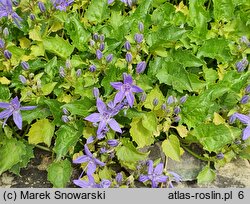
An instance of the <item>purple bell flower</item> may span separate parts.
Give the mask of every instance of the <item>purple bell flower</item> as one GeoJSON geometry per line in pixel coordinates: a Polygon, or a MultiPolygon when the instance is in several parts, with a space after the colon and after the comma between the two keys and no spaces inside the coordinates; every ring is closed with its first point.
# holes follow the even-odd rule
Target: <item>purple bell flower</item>
{"type": "Polygon", "coordinates": [[[95,72],[96,70],[96,66],[95,65],[91,65],[89,68],[90,73],[91,72],[95,72]]]}
{"type": "Polygon", "coordinates": [[[142,43],[143,39],[143,34],[136,33],[134,37],[134,39],[138,44],[141,43],[142,43]]]}
{"type": "Polygon", "coordinates": [[[113,58],[113,54],[109,54],[106,58],[107,63],[110,63],[111,62],[113,58]]]}
{"type": "Polygon", "coordinates": [[[112,147],[114,147],[118,146],[119,142],[119,141],[115,139],[111,139],[107,141],[107,144],[112,147]]]}
{"type": "Polygon", "coordinates": [[[29,64],[27,62],[23,61],[22,60],[21,65],[24,70],[28,70],[29,68],[29,64]]]}
{"type": "Polygon", "coordinates": [[[128,52],[131,48],[131,46],[129,41],[126,41],[124,45],[124,47],[128,52]]]}
{"type": "Polygon", "coordinates": [[[131,63],[132,61],[132,57],[131,53],[128,52],[128,54],[127,52],[125,58],[128,63],[131,63]]]}
{"type": "Polygon", "coordinates": [[[141,61],[143,62],[138,63],[136,69],[136,73],[139,74],[143,73],[145,70],[146,66],[146,62],[145,61],[141,61]]]}
{"type": "Polygon", "coordinates": [[[242,140],[244,140],[248,139],[249,136],[250,138],[250,116],[248,116],[243,114],[237,113],[235,113],[231,116],[229,117],[234,119],[232,120],[233,122],[237,119],[241,121],[240,122],[244,124],[245,126],[246,124],[246,128],[243,130],[242,135],[242,140]]]}
{"type": "Polygon", "coordinates": [[[46,8],[43,2],[39,1],[38,4],[39,9],[43,14],[46,10],[46,8]]]}
{"type": "Polygon", "coordinates": [[[98,49],[96,51],[96,56],[99,61],[103,56],[102,52],[98,49]]]}

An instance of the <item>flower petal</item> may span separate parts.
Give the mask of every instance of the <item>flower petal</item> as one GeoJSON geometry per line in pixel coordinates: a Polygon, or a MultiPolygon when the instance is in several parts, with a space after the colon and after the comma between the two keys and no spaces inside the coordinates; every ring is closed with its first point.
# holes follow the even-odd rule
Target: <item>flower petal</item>
{"type": "Polygon", "coordinates": [[[132,76],[128,74],[125,73],[123,74],[124,84],[129,83],[127,84],[132,84],[133,82],[132,76]]]}
{"type": "Polygon", "coordinates": [[[96,105],[99,112],[100,113],[102,114],[103,112],[107,111],[107,108],[105,103],[99,98],[97,98],[96,105]]]}
{"type": "Polygon", "coordinates": [[[98,126],[97,135],[99,135],[105,128],[107,124],[106,121],[102,120],[102,122],[101,120],[98,126]]]}
{"type": "Polygon", "coordinates": [[[10,104],[9,103],[1,102],[0,103],[0,108],[9,108],[10,106],[10,104]]]}
{"type": "Polygon", "coordinates": [[[84,155],[77,158],[78,159],[73,160],[73,163],[78,164],[84,163],[89,161],[90,159],[88,156],[84,155]]]}
{"type": "Polygon", "coordinates": [[[98,165],[101,166],[105,166],[106,164],[105,163],[101,161],[96,158],[94,158],[94,162],[98,165]]]}
{"type": "Polygon", "coordinates": [[[36,106],[23,106],[19,109],[22,110],[32,110],[38,107],[36,106]]]}
{"type": "Polygon", "coordinates": [[[20,103],[18,97],[17,96],[13,99],[12,99],[10,103],[15,106],[16,109],[20,108],[20,103]]]}
{"type": "Polygon", "coordinates": [[[90,186],[89,182],[79,179],[75,180],[73,180],[73,183],[78,186],[82,188],[89,188],[90,186]]]}
{"type": "Polygon", "coordinates": [[[121,90],[121,88],[123,84],[122,82],[112,82],[110,83],[113,88],[117,90],[121,90]]]}
{"type": "Polygon", "coordinates": [[[122,133],[122,131],[119,125],[115,119],[110,119],[108,122],[109,125],[111,129],[112,129],[116,132],[122,133]]]}
{"type": "Polygon", "coordinates": [[[250,136],[250,125],[248,125],[243,131],[242,135],[242,139],[245,140],[249,138],[250,136]]]}
{"type": "Polygon", "coordinates": [[[176,182],[180,182],[181,180],[181,176],[174,172],[170,171],[167,172],[174,176],[174,178],[176,182]]]}
{"type": "Polygon", "coordinates": [[[153,174],[153,162],[154,161],[150,160],[147,162],[148,166],[148,174],[153,174]]]}
{"type": "Polygon", "coordinates": [[[125,92],[123,91],[119,91],[115,96],[114,100],[114,104],[116,104],[122,101],[125,96],[125,92]]]}
{"type": "Polygon", "coordinates": [[[87,156],[91,158],[93,158],[93,156],[88,147],[86,143],[84,146],[84,151],[87,156]]]}
{"type": "Polygon", "coordinates": [[[140,87],[133,85],[132,84],[132,89],[131,87],[132,92],[139,93],[139,92],[143,92],[143,91],[140,87]]]}
{"type": "Polygon", "coordinates": [[[133,94],[131,93],[133,92],[129,92],[126,94],[126,98],[131,108],[132,108],[134,103],[134,99],[135,99],[133,94]]]}
{"type": "Polygon", "coordinates": [[[20,111],[14,111],[13,114],[13,119],[15,123],[20,130],[22,129],[22,115],[21,117],[20,111]]]}
{"type": "Polygon", "coordinates": [[[139,179],[137,179],[141,182],[145,182],[149,180],[149,177],[146,175],[140,175],[139,179]]]}
{"type": "Polygon", "coordinates": [[[0,119],[7,118],[11,116],[12,114],[12,110],[8,109],[5,110],[1,112],[0,113],[0,119]]]}
{"type": "Polygon", "coordinates": [[[90,161],[87,166],[87,175],[91,175],[95,172],[96,168],[96,164],[92,161],[90,161]]]}
{"type": "Polygon", "coordinates": [[[160,163],[155,167],[154,172],[156,175],[161,175],[163,171],[163,163],[160,163]]]}
{"type": "Polygon", "coordinates": [[[84,118],[85,120],[95,123],[95,122],[99,122],[100,120],[100,118],[101,114],[99,113],[94,113],[84,118]]]}
{"type": "Polygon", "coordinates": [[[235,113],[235,117],[240,120],[243,124],[250,125],[250,117],[246,115],[238,113],[235,113]]]}
{"type": "Polygon", "coordinates": [[[166,182],[168,178],[168,176],[161,175],[156,177],[155,176],[155,181],[159,183],[166,182]]]}

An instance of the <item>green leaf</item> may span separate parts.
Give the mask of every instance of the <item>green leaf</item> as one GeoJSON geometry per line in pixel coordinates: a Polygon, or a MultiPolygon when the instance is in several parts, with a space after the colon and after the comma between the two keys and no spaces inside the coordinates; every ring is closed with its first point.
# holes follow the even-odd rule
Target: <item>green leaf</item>
{"type": "Polygon", "coordinates": [[[190,81],[188,73],[182,65],[176,62],[166,62],[163,66],[159,71],[156,76],[159,79],[160,83],[164,83],[168,85],[173,86],[173,90],[174,89],[182,93],[184,89],[185,90],[192,91],[192,88],[191,81],[190,81]]]}
{"type": "Polygon", "coordinates": [[[94,105],[95,107],[95,102],[86,97],[84,97],[84,98],[80,100],[76,100],[70,103],[63,105],[62,108],[66,108],[72,115],[79,115],[85,117],[88,115],[89,115],[90,110],[94,105]]]}
{"type": "Polygon", "coordinates": [[[35,144],[35,145],[39,143],[44,143],[49,147],[51,144],[51,140],[54,134],[55,127],[54,125],[50,123],[48,119],[42,119],[40,120],[39,120],[31,126],[31,127],[28,134],[26,135],[29,137],[28,140],[30,144],[35,144]]]}
{"type": "Polygon", "coordinates": [[[22,111],[22,117],[23,121],[27,121],[30,124],[33,120],[38,119],[43,119],[50,115],[51,114],[48,108],[42,107],[43,106],[38,106],[38,107],[31,111],[22,111]]]}
{"type": "Polygon", "coordinates": [[[144,114],[143,113],[142,122],[142,126],[151,132],[153,132],[157,130],[157,118],[154,112],[148,112],[144,114]]]}
{"type": "Polygon", "coordinates": [[[130,142],[128,138],[122,138],[121,140],[122,146],[118,146],[116,149],[116,154],[119,160],[125,162],[137,162],[141,160],[145,160],[147,157],[149,153],[144,153],[140,152],[136,149],[131,141],[130,142]]]}
{"type": "Polygon", "coordinates": [[[213,8],[214,17],[216,21],[230,21],[234,16],[234,4],[232,0],[213,0],[213,8]]]}
{"type": "Polygon", "coordinates": [[[188,50],[183,50],[179,49],[174,52],[173,52],[172,56],[174,60],[175,61],[180,63],[185,67],[199,67],[203,65],[204,63],[201,59],[197,58],[192,52],[188,50]]]}
{"type": "Polygon", "coordinates": [[[49,166],[47,172],[48,170],[48,180],[52,183],[54,188],[65,188],[67,183],[71,180],[70,179],[72,172],[71,162],[66,159],[64,160],[63,160],[56,162],[55,161],[51,164],[49,166]]]}
{"type": "Polygon", "coordinates": [[[152,19],[153,23],[157,25],[158,24],[168,22],[173,18],[173,15],[175,11],[175,8],[173,4],[167,2],[160,6],[157,6],[155,10],[153,11],[152,15],[152,19]]]}
{"type": "Polygon", "coordinates": [[[58,82],[50,82],[52,83],[48,83],[42,86],[41,89],[43,93],[44,96],[45,94],[45,96],[50,94],[53,90],[57,83],[58,82]]]}
{"type": "Polygon", "coordinates": [[[10,92],[10,91],[7,85],[4,85],[0,84],[0,99],[4,101],[8,101],[9,100],[11,95],[10,92]]]}
{"type": "Polygon", "coordinates": [[[223,124],[217,125],[211,123],[209,124],[202,124],[195,128],[192,134],[196,137],[203,146],[204,149],[210,152],[216,152],[218,153],[225,145],[230,144],[237,138],[241,135],[241,130],[235,127],[227,126],[223,124]]]}
{"type": "Polygon", "coordinates": [[[57,55],[58,56],[64,59],[66,59],[70,56],[74,49],[74,45],[73,47],[69,42],[58,36],[54,37],[47,37],[44,39],[43,40],[43,44],[46,51],[47,49],[47,51],[57,55]]]}
{"type": "Polygon", "coordinates": [[[227,62],[232,60],[231,57],[230,50],[228,46],[229,45],[229,41],[225,39],[221,38],[213,38],[205,41],[204,43],[200,48],[197,55],[199,57],[203,56],[204,57],[214,58],[218,60],[220,62],[227,62]]]}
{"type": "MultiPolygon", "coordinates": [[[[147,129],[143,126],[142,119],[140,118],[133,118],[133,119],[130,125],[131,125],[130,131],[129,131],[133,140],[136,142],[139,148],[149,145],[153,144],[154,142],[154,137],[152,132],[147,129]]],[[[145,126],[147,122],[144,122],[144,124],[145,126]]]]}
{"type": "Polygon", "coordinates": [[[92,0],[85,14],[85,17],[92,23],[100,23],[109,17],[109,11],[107,1],[99,0],[92,0]]]}
{"type": "Polygon", "coordinates": [[[100,179],[106,179],[111,180],[112,178],[112,170],[110,169],[106,166],[104,168],[99,170],[99,175],[100,179]]]}
{"type": "Polygon", "coordinates": [[[63,105],[63,104],[55,99],[48,99],[44,101],[48,106],[52,114],[54,119],[53,123],[56,125],[60,125],[64,123],[62,121],[61,118],[63,113],[62,112],[61,106],[63,105]]]}
{"type": "Polygon", "coordinates": [[[26,145],[25,149],[26,153],[23,155],[22,156],[20,162],[14,165],[10,170],[11,172],[15,173],[15,174],[20,176],[20,172],[21,168],[23,168],[27,167],[28,164],[31,158],[34,158],[33,147],[32,145],[26,144],[24,145],[26,145]]]}
{"type": "Polygon", "coordinates": [[[218,73],[216,72],[217,71],[211,68],[205,68],[204,66],[203,70],[203,74],[207,84],[214,83],[218,78],[218,73]]]}
{"type": "Polygon", "coordinates": [[[67,156],[66,155],[70,148],[74,147],[77,142],[82,134],[82,127],[79,128],[81,129],[77,129],[72,126],[66,125],[62,125],[56,132],[57,137],[55,143],[55,145],[53,149],[56,154],[57,154],[56,157],[58,161],[61,157],[67,156]]]}
{"type": "Polygon", "coordinates": [[[144,103],[143,104],[146,108],[150,109],[158,110],[160,109],[162,104],[165,102],[165,98],[162,93],[157,84],[150,92],[147,96],[147,97],[144,103]],[[157,98],[159,102],[157,106],[155,106],[153,105],[153,101],[156,97],[157,98]]]}
{"type": "Polygon", "coordinates": [[[90,34],[83,26],[81,22],[77,16],[75,15],[68,18],[65,24],[65,30],[66,28],[68,35],[69,33],[70,38],[73,42],[73,44],[78,50],[83,51],[87,50],[87,48],[88,42],[90,38],[90,34]]]}
{"type": "Polygon", "coordinates": [[[55,55],[46,65],[44,68],[44,71],[51,77],[49,78],[53,78],[54,77],[57,72],[58,74],[59,67],[58,69],[57,62],[57,58],[55,55]]]}
{"type": "Polygon", "coordinates": [[[9,139],[4,139],[6,140],[2,141],[2,145],[0,147],[0,175],[7,170],[11,169],[12,167],[20,162],[22,158],[26,153],[26,146],[24,143],[13,138],[9,139]]]}
{"type": "Polygon", "coordinates": [[[170,135],[168,139],[164,140],[162,143],[162,149],[166,156],[171,158],[172,159],[176,161],[180,161],[181,157],[180,144],[179,139],[174,135],[170,135]]]}
{"type": "Polygon", "coordinates": [[[210,183],[215,179],[216,175],[214,171],[215,170],[212,170],[209,166],[205,166],[202,171],[198,174],[197,179],[197,181],[199,185],[202,184],[210,183]]]}

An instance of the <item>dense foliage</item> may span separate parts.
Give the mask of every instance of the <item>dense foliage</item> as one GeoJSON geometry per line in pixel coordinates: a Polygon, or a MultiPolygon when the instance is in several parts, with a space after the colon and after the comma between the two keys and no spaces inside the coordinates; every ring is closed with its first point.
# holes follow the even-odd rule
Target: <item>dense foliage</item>
{"type": "Polygon", "coordinates": [[[173,181],[178,182],[182,179],[176,172],[167,171],[167,163],[159,158],[153,162],[148,156],[150,152],[141,151],[143,148],[159,143],[165,156],[177,162],[181,161],[184,150],[207,163],[197,178],[199,183],[214,181],[216,170],[237,157],[250,159],[250,117],[249,113],[250,83],[249,60],[250,46],[250,4],[249,0],[195,0],[183,1],[149,0],[40,0],[0,0],[0,161],[0,175],[7,170],[16,174],[20,174],[20,169],[26,167],[33,155],[35,146],[52,152],[53,160],[48,169],[48,180],[56,187],[65,187],[70,180],[73,168],[82,168],[82,174],[72,182],[81,187],[135,187],[137,182],[149,187],[173,187],[173,181]]]}

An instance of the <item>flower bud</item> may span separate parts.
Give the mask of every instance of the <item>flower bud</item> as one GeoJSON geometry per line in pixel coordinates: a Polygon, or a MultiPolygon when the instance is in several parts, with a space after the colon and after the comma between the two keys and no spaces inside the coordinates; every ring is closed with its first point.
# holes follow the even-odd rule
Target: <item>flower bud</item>
{"type": "Polygon", "coordinates": [[[105,39],[105,38],[104,34],[101,34],[100,36],[100,40],[102,43],[105,39]]]}
{"type": "Polygon", "coordinates": [[[102,52],[98,49],[96,52],[96,56],[99,61],[103,56],[102,52]]]}
{"type": "Polygon", "coordinates": [[[87,140],[86,143],[89,144],[93,142],[95,138],[94,136],[90,136],[87,140]]]}
{"type": "Polygon", "coordinates": [[[27,79],[22,75],[19,75],[19,80],[20,80],[22,84],[26,84],[27,83],[27,79]]]}
{"type": "Polygon", "coordinates": [[[59,72],[60,77],[64,78],[66,75],[64,68],[61,66],[60,65],[59,72]]]}
{"type": "Polygon", "coordinates": [[[103,154],[107,152],[107,149],[105,147],[101,147],[103,148],[100,148],[100,153],[103,154]]]}
{"type": "Polygon", "coordinates": [[[72,68],[71,67],[71,63],[69,59],[67,59],[65,63],[65,67],[68,69],[72,68]]]}
{"type": "Polygon", "coordinates": [[[146,63],[147,62],[143,61],[139,63],[138,62],[136,69],[136,73],[139,74],[143,73],[146,67],[146,63]]]}
{"type": "Polygon", "coordinates": [[[44,3],[39,1],[38,4],[38,6],[41,12],[45,12],[46,10],[44,3]]]}
{"type": "Polygon", "coordinates": [[[91,65],[89,68],[90,73],[91,72],[95,72],[96,70],[96,66],[95,65],[91,65]]]}
{"type": "Polygon", "coordinates": [[[82,70],[81,69],[77,69],[76,74],[77,77],[80,77],[82,73],[82,70]]]}
{"type": "Polygon", "coordinates": [[[235,114],[234,114],[230,116],[229,119],[229,123],[232,123],[230,124],[234,123],[237,118],[235,114]]]}
{"type": "Polygon", "coordinates": [[[7,27],[5,27],[3,31],[3,34],[6,39],[9,35],[9,31],[7,27]]]}
{"type": "Polygon", "coordinates": [[[141,22],[139,22],[138,27],[139,31],[142,32],[144,31],[144,24],[141,22]]]}
{"type": "Polygon", "coordinates": [[[103,51],[105,48],[105,44],[103,43],[101,43],[99,47],[100,51],[103,51]]]}
{"type": "Polygon", "coordinates": [[[23,61],[22,60],[21,65],[24,70],[28,70],[29,68],[29,64],[27,62],[23,61]]]}
{"type": "Polygon", "coordinates": [[[250,85],[248,85],[245,89],[245,93],[247,94],[250,93],[250,85]]]}
{"type": "Polygon", "coordinates": [[[224,154],[222,153],[220,153],[215,156],[219,159],[223,159],[224,158],[224,154]]]}
{"type": "Polygon", "coordinates": [[[131,46],[129,41],[126,41],[124,45],[124,47],[128,52],[131,48],[131,46]]]}
{"type": "Polygon", "coordinates": [[[64,123],[68,123],[70,120],[68,116],[66,115],[62,115],[62,117],[61,118],[64,123]]]}
{"type": "Polygon", "coordinates": [[[174,122],[179,122],[180,121],[180,117],[178,116],[177,116],[173,118],[174,122]]]}
{"type": "Polygon", "coordinates": [[[111,62],[113,58],[113,54],[109,54],[106,58],[107,63],[110,63],[111,62]]]}
{"type": "Polygon", "coordinates": [[[240,102],[241,104],[245,104],[248,103],[250,97],[248,95],[244,95],[241,100],[240,102]]]}
{"type": "Polygon", "coordinates": [[[245,56],[242,60],[236,63],[236,67],[238,71],[239,72],[245,71],[244,70],[247,66],[248,65],[248,61],[246,57],[245,56]]]}
{"type": "Polygon", "coordinates": [[[12,2],[14,6],[18,6],[19,4],[19,2],[15,0],[12,0],[12,2]]]}
{"type": "Polygon", "coordinates": [[[156,106],[158,105],[159,101],[157,98],[154,98],[153,101],[153,105],[156,106]]]}
{"type": "Polygon", "coordinates": [[[93,34],[93,39],[94,41],[98,41],[99,39],[99,35],[96,33],[93,34]]]}
{"type": "Polygon", "coordinates": [[[147,96],[145,92],[143,92],[140,98],[140,101],[143,102],[145,101],[147,96]]]}
{"type": "Polygon", "coordinates": [[[167,109],[166,103],[164,103],[161,105],[161,109],[164,111],[168,110],[167,109]]]}
{"type": "Polygon", "coordinates": [[[177,105],[174,109],[174,112],[176,115],[180,113],[181,112],[181,108],[178,106],[177,105]]]}
{"type": "Polygon", "coordinates": [[[9,60],[10,58],[11,60],[12,54],[10,51],[6,50],[4,50],[4,54],[5,58],[9,60]]]}
{"type": "Polygon", "coordinates": [[[91,39],[90,38],[90,42],[89,42],[91,47],[93,47],[95,45],[95,41],[91,39]]]}
{"type": "Polygon", "coordinates": [[[5,46],[4,40],[0,38],[0,49],[3,49],[5,46]]]}
{"type": "Polygon", "coordinates": [[[108,0],[108,5],[112,4],[114,1],[115,0],[108,0]]]}
{"type": "Polygon", "coordinates": [[[246,36],[242,36],[240,39],[240,42],[246,44],[250,43],[249,42],[248,38],[246,36]]]}
{"type": "Polygon", "coordinates": [[[122,173],[118,173],[116,176],[115,181],[116,179],[117,184],[119,184],[119,186],[122,182],[123,178],[122,173]]]}
{"type": "Polygon", "coordinates": [[[65,115],[69,115],[71,113],[65,108],[63,108],[62,111],[65,115]]]}
{"type": "Polygon", "coordinates": [[[134,39],[137,43],[141,43],[143,40],[143,34],[140,34],[136,33],[134,37],[134,39]]]}
{"type": "Polygon", "coordinates": [[[97,98],[99,97],[99,89],[95,87],[94,87],[92,91],[94,97],[97,98]]]}
{"type": "Polygon", "coordinates": [[[128,54],[127,52],[125,58],[128,63],[131,63],[132,61],[132,57],[131,53],[128,52],[128,54]]]}
{"type": "Polygon", "coordinates": [[[36,18],[34,14],[30,14],[30,16],[29,16],[32,21],[34,21],[36,18]]]}
{"type": "Polygon", "coordinates": [[[107,141],[107,144],[112,147],[116,147],[119,143],[119,141],[114,139],[111,139],[107,141]]]}
{"type": "Polygon", "coordinates": [[[172,95],[168,97],[167,102],[169,105],[175,102],[174,97],[172,95]]]}
{"type": "Polygon", "coordinates": [[[180,99],[180,103],[182,104],[185,103],[187,99],[187,95],[184,96],[183,95],[180,99]]]}

